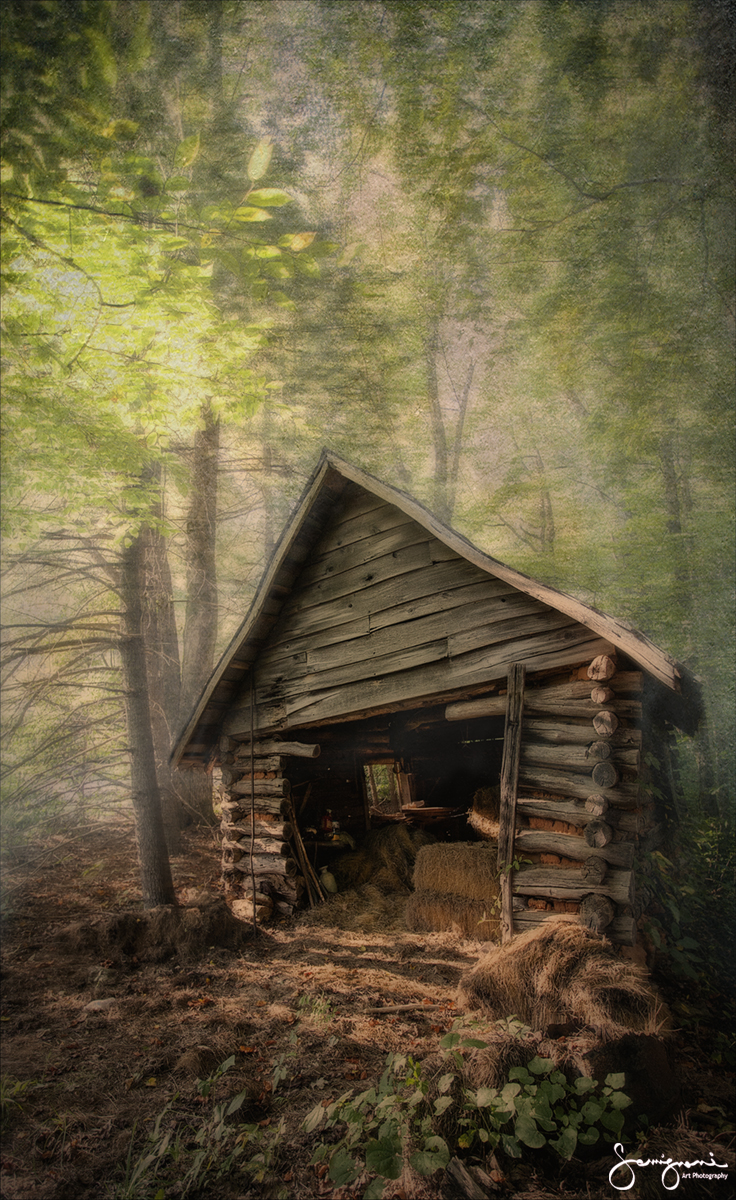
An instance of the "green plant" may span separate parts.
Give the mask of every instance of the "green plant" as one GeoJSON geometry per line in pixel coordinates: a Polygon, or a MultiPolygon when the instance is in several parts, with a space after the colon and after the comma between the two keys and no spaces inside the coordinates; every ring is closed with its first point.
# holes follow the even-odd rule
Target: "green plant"
{"type": "Polygon", "coordinates": [[[308,1017],[321,1024],[329,1024],[334,1016],[333,1002],[322,993],[315,996],[305,994],[301,995],[297,1002],[297,1008],[300,1018],[308,1017]]]}
{"type": "Polygon", "coordinates": [[[736,1048],[733,1036],[733,1020],[736,1013],[733,998],[734,971],[732,956],[726,952],[736,934],[736,889],[734,885],[734,852],[731,834],[710,817],[686,815],[679,830],[679,843],[668,857],[658,850],[646,855],[640,866],[640,876],[650,896],[644,928],[656,951],[656,969],[665,988],[671,982],[674,993],[671,1004],[678,1022],[695,1037],[704,1033],[710,1059],[720,1065],[736,1065],[736,1048]]]}
{"type": "MultiPolygon", "coordinates": [[[[453,1030],[439,1043],[448,1069],[437,1081],[432,1092],[419,1064],[409,1056],[390,1054],[378,1085],[355,1096],[349,1091],[332,1103],[315,1105],[302,1124],[307,1133],[346,1126],[338,1141],[318,1145],[311,1162],[328,1162],[329,1179],[340,1187],[354,1182],[364,1170],[375,1175],[364,1194],[364,1200],[382,1197],[386,1183],[399,1177],[406,1161],[423,1177],[447,1166],[452,1152],[467,1150],[477,1143],[488,1151],[498,1149],[517,1159],[527,1150],[551,1149],[562,1159],[570,1159],[578,1147],[621,1138],[624,1121],[623,1111],[632,1102],[622,1091],[624,1074],[609,1074],[603,1084],[583,1076],[570,1083],[552,1060],[534,1056],[525,1067],[513,1067],[503,1088],[468,1088],[463,1079],[464,1050],[486,1048],[487,1042],[453,1030]],[[452,1145],[435,1128],[440,1117],[447,1130],[447,1114],[452,1112],[457,1135],[452,1145]]],[[[508,1031],[522,1036],[527,1028],[511,1016],[501,1023],[508,1031]]]]}
{"type": "Polygon", "coordinates": [[[154,1200],[163,1200],[166,1177],[176,1177],[179,1196],[185,1197],[197,1192],[214,1181],[239,1172],[247,1175],[252,1182],[262,1184],[274,1170],[283,1138],[284,1121],[266,1129],[255,1123],[239,1124],[234,1120],[249,1095],[246,1089],[229,1099],[214,1103],[217,1084],[235,1064],[235,1056],[230,1056],[208,1078],[197,1081],[197,1089],[203,1102],[211,1099],[213,1103],[200,1122],[194,1123],[191,1118],[176,1120],[175,1106],[179,1097],[177,1093],[158,1115],[146,1140],[147,1148],[134,1163],[132,1156],[136,1129],[132,1133],[123,1182],[115,1200],[140,1200],[159,1181],[163,1184],[154,1194],[154,1200]]]}
{"type": "Polygon", "coordinates": [[[13,1117],[23,1109],[19,1098],[29,1090],[38,1086],[37,1080],[27,1080],[21,1081],[10,1075],[1,1075],[0,1080],[0,1122],[4,1128],[12,1121],[13,1117]]]}

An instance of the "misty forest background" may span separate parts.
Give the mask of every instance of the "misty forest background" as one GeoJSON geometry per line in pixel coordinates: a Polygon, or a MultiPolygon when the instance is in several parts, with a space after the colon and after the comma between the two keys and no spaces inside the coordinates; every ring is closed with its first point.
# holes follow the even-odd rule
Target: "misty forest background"
{"type": "Polygon", "coordinates": [[[170,853],[191,816],[212,819],[210,779],[170,772],[168,753],[214,663],[240,622],[288,515],[325,446],[413,495],[489,554],[633,623],[702,678],[705,719],[697,737],[684,740],[671,839],[652,858],[652,888],[661,895],[659,937],[683,975],[703,974],[705,947],[728,929],[707,918],[706,901],[724,913],[733,890],[734,744],[733,648],[734,20],[727,0],[10,0],[4,10],[2,123],[3,439],[3,812],[6,846],[135,807],[140,840],[165,834],[170,853]]]}

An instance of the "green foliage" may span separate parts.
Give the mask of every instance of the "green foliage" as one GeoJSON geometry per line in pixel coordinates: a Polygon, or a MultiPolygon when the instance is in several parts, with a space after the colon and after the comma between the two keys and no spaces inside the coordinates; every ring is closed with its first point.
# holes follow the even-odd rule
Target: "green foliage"
{"type": "Polygon", "coordinates": [[[654,850],[641,865],[644,885],[651,895],[645,929],[656,950],[656,968],[668,991],[673,990],[672,1004],[677,1020],[695,1036],[701,1036],[710,1060],[718,1064],[733,1067],[736,1061],[733,1025],[735,1016],[733,955],[729,952],[736,936],[736,887],[734,879],[734,849],[731,833],[713,818],[686,816],[677,832],[672,858],[654,850]]]}
{"type": "MultiPolygon", "coordinates": [[[[429,1176],[446,1167],[452,1154],[475,1148],[486,1152],[498,1150],[515,1159],[532,1150],[550,1149],[567,1161],[579,1147],[621,1140],[625,1110],[632,1102],[622,1091],[624,1075],[608,1075],[602,1085],[584,1076],[570,1083],[551,1060],[534,1056],[525,1067],[512,1068],[504,1088],[469,1088],[463,1077],[463,1051],[485,1048],[487,1042],[453,1030],[439,1043],[448,1069],[431,1087],[419,1064],[409,1056],[390,1053],[378,1085],[356,1095],[349,1091],[330,1104],[317,1104],[302,1125],[306,1133],[345,1127],[339,1139],[319,1144],[314,1152],[312,1163],[327,1161],[329,1178],[339,1187],[354,1182],[364,1170],[374,1176],[364,1196],[381,1197],[387,1182],[398,1178],[406,1161],[420,1175],[429,1176]],[[437,1134],[438,1122],[444,1136],[437,1134]]],[[[523,1028],[511,1017],[504,1025],[517,1033],[523,1028]]]]}
{"type": "Polygon", "coordinates": [[[36,1080],[19,1080],[9,1075],[3,1074],[0,1078],[0,1123],[4,1129],[9,1125],[22,1109],[21,1099],[29,1090],[33,1090],[38,1085],[36,1080]]]}
{"type": "Polygon", "coordinates": [[[161,1111],[146,1138],[146,1150],[133,1161],[134,1128],[123,1180],[116,1193],[116,1200],[140,1200],[145,1196],[164,1197],[166,1181],[177,1180],[177,1195],[188,1196],[213,1187],[218,1179],[242,1173],[254,1184],[262,1184],[271,1177],[280,1152],[284,1129],[283,1121],[266,1129],[257,1124],[238,1123],[238,1114],[249,1097],[246,1089],[223,1101],[215,1102],[217,1086],[235,1064],[235,1056],[229,1056],[209,1078],[197,1081],[197,1089],[203,1101],[209,1102],[197,1120],[177,1118],[175,1111],[178,1094],[161,1111]]]}

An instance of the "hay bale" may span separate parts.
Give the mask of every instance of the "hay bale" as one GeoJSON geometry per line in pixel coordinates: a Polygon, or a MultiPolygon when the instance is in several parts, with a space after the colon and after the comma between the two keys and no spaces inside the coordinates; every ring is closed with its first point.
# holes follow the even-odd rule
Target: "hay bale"
{"type": "Polygon", "coordinates": [[[404,911],[406,928],[415,932],[449,931],[486,941],[498,940],[500,936],[499,912],[478,900],[463,896],[424,890],[414,892],[408,899],[404,911]]]}
{"type": "Polygon", "coordinates": [[[580,1025],[592,1025],[613,1034],[634,1031],[653,1033],[662,1027],[664,1014],[663,1005],[644,969],[621,959],[609,942],[592,934],[577,923],[559,917],[516,937],[509,942],[488,952],[460,981],[458,1004],[467,1009],[478,1009],[495,1020],[514,1015],[539,1032],[558,1022],[572,1021],[580,1025]]]}
{"type": "Polygon", "coordinates": [[[414,870],[414,886],[417,891],[441,892],[482,902],[490,909],[500,898],[500,884],[495,850],[482,843],[438,843],[422,848],[417,855],[414,870]]]}

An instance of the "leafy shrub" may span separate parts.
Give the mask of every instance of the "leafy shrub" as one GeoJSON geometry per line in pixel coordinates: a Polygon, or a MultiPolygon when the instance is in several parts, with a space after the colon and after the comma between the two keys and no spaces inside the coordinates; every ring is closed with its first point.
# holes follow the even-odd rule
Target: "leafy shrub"
{"type": "Polygon", "coordinates": [[[561,1159],[570,1159],[579,1147],[620,1139],[624,1121],[623,1111],[632,1102],[622,1091],[624,1074],[608,1075],[603,1085],[583,1076],[570,1084],[552,1060],[536,1056],[524,1067],[512,1067],[503,1088],[468,1088],[462,1081],[463,1050],[486,1048],[486,1042],[452,1031],[440,1043],[448,1068],[435,1085],[436,1098],[431,1098],[429,1081],[423,1077],[421,1065],[408,1056],[390,1053],[380,1083],[355,1096],[349,1091],[332,1103],[315,1105],[302,1125],[307,1133],[344,1126],[340,1139],[318,1145],[311,1162],[328,1162],[329,1179],[339,1187],[353,1183],[365,1170],[375,1176],[364,1195],[364,1200],[382,1197],[386,1183],[399,1177],[406,1162],[423,1177],[446,1167],[455,1150],[466,1150],[477,1143],[489,1151],[498,1149],[517,1159],[528,1150],[552,1149],[561,1159]],[[457,1134],[453,1145],[436,1133],[436,1122],[450,1112],[457,1134]]]}

